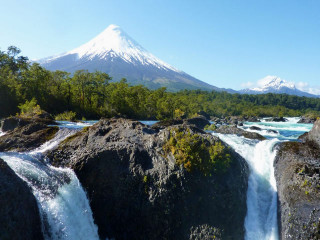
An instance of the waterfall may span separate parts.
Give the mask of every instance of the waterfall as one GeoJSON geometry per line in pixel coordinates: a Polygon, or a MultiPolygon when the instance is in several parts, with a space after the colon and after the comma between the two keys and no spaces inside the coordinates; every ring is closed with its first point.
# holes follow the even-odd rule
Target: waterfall
{"type": "Polygon", "coordinates": [[[74,172],[70,169],[56,168],[48,164],[42,153],[52,148],[72,133],[70,130],[62,129],[57,133],[55,138],[33,151],[28,153],[20,153],[10,152],[0,153],[0,157],[5,160],[18,176],[24,180],[32,189],[34,195],[38,203],[42,221],[42,228],[45,239],[62,240],[77,240],[81,239],[86,240],[92,240],[99,239],[98,234],[97,227],[94,223],[88,199],[81,185],[74,172]]]}
{"type": "Polygon", "coordinates": [[[250,169],[250,173],[248,182],[247,201],[247,214],[245,220],[245,240],[278,240],[277,209],[277,194],[276,183],[274,175],[273,162],[276,155],[276,150],[274,150],[274,146],[280,140],[276,139],[261,141],[253,140],[233,135],[228,135],[216,134],[220,139],[228,144],[247,161],[250,169]]]}

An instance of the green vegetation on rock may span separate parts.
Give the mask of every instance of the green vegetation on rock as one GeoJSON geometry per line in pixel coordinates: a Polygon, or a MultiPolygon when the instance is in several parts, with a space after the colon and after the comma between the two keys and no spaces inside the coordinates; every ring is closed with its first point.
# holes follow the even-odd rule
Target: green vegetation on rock
{"type": "Polygon", "coordinates": [[[167,156],[170,152],[174,156],[176,160],[176,164],[181,165],[189,172],[196,170],[202,172],[205,176],[209,176],[214,172],[218,173],[222,173],[226,171],[229,167],[231,159],[228,149],[219,141],[215,141],[213,144],[209,139],[197,134],[191,134],[188,128],[186,131],[176,128],[170,131],[170,138],[162,148],[167,156]]]}
{"type": "Polygon", "coordinates": [[[55,120],[60,121],[64,121],[62,120],[69,121],[75,121],[76,119],[76,113],[71,111],[67,111],[56,115],[55,118],[55,120]]]}
{"type": "Polygon", "coordinates": [[[30,101],[26,100],[27,101],[23,104],[21,104],[17,107],[21,110],[20,115],[22,117],[32,117],[32,116],[41,114],[44,111],[42,111],[40,106],[37,104],[37,100],[34,98],[33,97],[30,101]]]}
{"type": "Polygon", "coordinates": [[[216,126],[215,124],[210,124],[212,125],[206,125],[204,129],[204,130],[215,131],[217,127],[216,126]]]}

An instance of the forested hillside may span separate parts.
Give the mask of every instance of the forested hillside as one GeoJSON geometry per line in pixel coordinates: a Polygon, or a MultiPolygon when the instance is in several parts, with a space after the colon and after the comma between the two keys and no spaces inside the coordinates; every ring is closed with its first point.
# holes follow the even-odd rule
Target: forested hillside
{"type": "Polygon", "coordinates": [[[85,70],[78,71],[73,74],[61,71],[48,71],[38,64],[29,62],[28,58],[20,55],[20,50],[15,47],[9,47],[7,51],[0,51],[0,117],[17,114],[19,105],[35,98],[41,108],[55,115],[67,111],[72,111],[76,113],[78,118],[96,119],[101,117],[124,116],[137,119],[165,119],[183,116],[191,116],[200,111],[206,111],[209,115],[218,117],[235,115],[260,116],[297,116],[312,112],[318,115],[320,110],[320,99],[316,98],[299,97],[290,95],[280,94],[249,95],[245,94],[231,94],[223,92],[192,90],[186,90],[174,93],[168,92],[163,88],[151,90],[141,85],[131,87],[124,78],[119,82],[112,82],[112,76],[102,72],[96,72],[90,73],[85,70]]]}

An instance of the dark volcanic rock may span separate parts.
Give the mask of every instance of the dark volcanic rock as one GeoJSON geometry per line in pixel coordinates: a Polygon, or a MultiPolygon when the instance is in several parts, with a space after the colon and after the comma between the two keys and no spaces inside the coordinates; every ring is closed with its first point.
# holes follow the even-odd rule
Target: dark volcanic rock
{"type": "Polygon", "coordinates": [[[163,129],[170,126],[178,125],[183,123],[183,120],[177,119],[173,119],[169,120],[163,120],[156,123],[152,125],[152,128],[155,129],[163,129]]]}
{"type": "Polygon", "coordinates": [[[22,240],[39,239],[39,240],[43,239],[43,235],[41,231],[41,222],[37,202],[27,184],[17,176],[11,168],[0,158],[0,232],[0,240],[6,240],[17,239],[22,240]]]}
{"type": "Polygon", "coordinates": [[[298,122],[298,123],[313,124],[317,119],[318,118],[314,116],[312,117],[306,116],[302,116],[298,122]]]}
{"type": "Polygon", "coordinates": [[[193,125],[198,128],[203,130],[205,126],[210,125],[210,122],[204,117],[197,117],[193,118],[184,120],[184,124],[191,125],[193,125]]]}
{"type": "Polygon", "coordinates": [[[275,130],[269,129],[268,128],[267,132],[270,133],[278,134],[279,132],[275,130]]]}
{"type": "Polygon", "coordinates": [[[258,117],[253,116],[251,117],[246,117],[245,120],[249,122],[260,122],[260,119],[259,121],[258,117]]]}
{"type": "Polygon", "coordinates": [[[320,239],[320,151],[320,147],[317,142],[319,138],[319,120],[309,133],[304,135],[305,142],[285,142],[280,145],[280,149],[277,155],[274,163],[275,167],[275,175],[277,182],[279,201],[278,213],[281,236],[282,240],[320,239]]]}
{"type": "Polygon", "coordinates": [[[208,114],[204,111],[198,111],[197,115],[198,114],[200,116],[202,116],[208,120],[210,120],[210,115],[208,114]]]}
{"type": "Polygon", "coordinates": [[[312,143],[313,144],[318,145],[316,146],[320,147],[320,119],[318,120],[314,123],[313,127],[309,133],[308,134],[306,138],[307,141],[312,143]]]}
{"type": "Polygon", "coordinates": [[[42,113],[42,114],[31,116],[33,117],[9,117],[1,121],[1,129],[3,132],[10,131],[14,130],[15,128],[22,127],[28,124],[33,123],[41,123],[49,125],[57,125],[57,123],[52,119],[51,115],[45,112],[42,113]]]}
{"type": "Polygon", "coordinates": [[[298,137],[299,140],[303,142],[305,142],[308,135],[308,132],[306,132],[304,133],[298,137]]]}
{"type": "Polygon", "coordinates": [[[152,126],[153,129],[157,129],[157,130],[166,128],[166,127],[183,124],[188,125],[192,125],[198,128],[203,130],[206,125],[210,125],[210,122],[204,117],[196,117],[194,118],[181,120],[179,119],[166,120],[160,121],[156,123],[153,125],[152,126]]]}
{"type": "Polygon", "coordinates": [[[225,126],[220,126],[219,128],[215,130],[215,132],[225,134],[235,134],[239,136],[243,136],[250,139],[265,140],[266,138],[259,134],[254,132],[249,132],[235,126],[227,126],[223,125],[225,126]]]}
{"type": "Polygon", "coordinates": [[[10,131],[11,131],[18,127],[22,127],[26,125],[31,123],[32,122],[31,120],[15,117],[11,117],[4,119],[1,124],[1,129],[3,132],[10,131]]]}
{"type": "Polygon", "coordinates": [[[286,122],[289,120],[283,117],[273,117],[265,120],[268,122],[286,122]]]}
{"type": "Polygon", "coordinates": [[[225,173],[214,173],[210,176],[206,176],[202,173],[197,171],[189,172],[183,167],[176,164],[173,155],[165,155],[162,147],[169,138],[171,131],[178,128],[194,134],[194,130],[213,144],[221,141],[216,137],[204,133],[197,128],[189,128],[184,125],[178,125],[158,131],[139,122],[123,119],[113,119],[109,120],[102,120],[91,127],[68,138],[48,155],[54,165],[71,167],[77,175],[89,198],[95,222],[98,226],[100,238],[131,239],[212,239],[212,234],[221,239],[244,239],[244,220],[246,213],[246,197],[248,174],[248,168],[245,160],[231,149],[229,149],[232,161],[230,166],[225,173]]]}
{"type": "Polygon", "coordinates": [[[254,130],[261,131],[262,129],[256,126],[252,126],[248,129],[254,130]]]}
{"type": "Polygon", "coordinates": [[[53,138],[59,129],[58,127],[49,127],[42,123],[34,123],[32,122],[22,127],[18,127],[13,130],[8,132],[3,136],[0,137],[0,151],[26,151],[34,149],[40,146],[47,141],[53,138]]]}

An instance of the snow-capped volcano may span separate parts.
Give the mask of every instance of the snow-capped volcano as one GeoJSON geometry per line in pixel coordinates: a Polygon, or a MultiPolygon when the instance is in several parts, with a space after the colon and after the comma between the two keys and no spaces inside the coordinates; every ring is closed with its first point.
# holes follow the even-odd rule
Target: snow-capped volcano
{"type": "Polygon", "coordinates": [[[253,91],[258,91],[265,92],[269,90],[279,90],[284,87],[295,90],[296,89],[294,84],[292,83],[287,82],[287,81],[280,78],[276,76],[267,76],[259,81],[260,84],[264,84],[264,85],[260,87],[252,88],[253,91]]]}
{"type": "Polygon", "coordinates": [[[199,80],[173,67],[151,54],[141,46],[127,34],[118,26],[111,25],[101,33],[90,41],[72,50],[62,54],[42,59],[36,61],[49,70],[61,70],[71,72],[82,69],[92,72],[97,70],[105,72],[109,74],[116,81],[126,77],[129,83],[136,84],[143,84],[151,88],[156,88],[164,86],[173,91],[183,89],[194,89],[221,90],[217,88],[199,80]]]}
{"type": "Polygon", "coordinates": [[[302,91],[296,88],[295,84],[282,79],[276,76],[266,76],[266,77],[258,81],[258,86],[254,88],[249,88],[238,91],[241,93],[252,94],[279,93],[280,94],[285,94],[301,96],[312,97],[318,97],[318,96],[302,91]]]}

